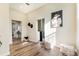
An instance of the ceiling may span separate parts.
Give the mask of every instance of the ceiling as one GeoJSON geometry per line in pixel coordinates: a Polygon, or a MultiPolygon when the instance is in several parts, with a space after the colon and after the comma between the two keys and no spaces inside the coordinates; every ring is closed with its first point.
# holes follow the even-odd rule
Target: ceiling
{"type": "Polygon", "coordinates": [[[46,4],[44,3],[28,3],[31,5],[27,5],[26,3],[14,3],[10,4],[10,7],[13,9],[20,11],[24,13],[27,13],[36,9],[41,7],[42,6],[46,4]]]}

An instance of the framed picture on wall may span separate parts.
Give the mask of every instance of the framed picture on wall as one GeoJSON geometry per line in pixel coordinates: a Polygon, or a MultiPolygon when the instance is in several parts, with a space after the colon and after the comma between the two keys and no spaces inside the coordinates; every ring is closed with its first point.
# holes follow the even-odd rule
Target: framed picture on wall
{"type": "Polygon", "coordinates": [[[52,13],[51,14],[51,26],[52,28],[61,27],[63,26],[63,14],[62,16],[63,10],[58,10],[60,11],[56,11],[52,13]]]}

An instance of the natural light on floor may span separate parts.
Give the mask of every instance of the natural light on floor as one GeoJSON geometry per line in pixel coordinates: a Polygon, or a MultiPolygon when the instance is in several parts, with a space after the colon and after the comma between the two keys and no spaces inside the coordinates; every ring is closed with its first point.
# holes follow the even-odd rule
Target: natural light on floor
{"type": "Polygon", "coordinates": [[[51,46],[51,48],[55,47],[53,46],[56,45],[56,28],[51,28],[50,22],[51,24],[50,20],[49,22],[45,24],[45,41],[49,42],[51,46]]]}

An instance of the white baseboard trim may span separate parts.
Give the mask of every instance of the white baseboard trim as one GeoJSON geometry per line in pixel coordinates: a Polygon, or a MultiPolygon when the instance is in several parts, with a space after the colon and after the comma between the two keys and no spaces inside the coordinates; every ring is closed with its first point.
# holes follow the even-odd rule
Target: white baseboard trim
{"type": "Polygon", "coordinates": [[[0,55],[1,56],[9,56],[11,54],[8,52],[6,53],[0,55]]]}

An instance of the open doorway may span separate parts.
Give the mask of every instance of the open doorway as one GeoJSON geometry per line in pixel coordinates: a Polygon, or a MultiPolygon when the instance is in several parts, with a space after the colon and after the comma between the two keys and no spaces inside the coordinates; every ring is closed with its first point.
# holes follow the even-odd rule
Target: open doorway
{"type": "Polygon", "coordinates": [[[41,43],[45,38],[45,29],[44,31],[45,25],[45,19],[44,18],[39,20],[38,21],[38,28],[40,40],[41,43]]]}
{"type": "Polygon", "coordinates": [[[22,30],[21,25],[21,21],[12,20],[12,41],[13,43],[17,43],[21,42],[21,34],[22,36],[21,32],[21,28],[22,30]]]}

